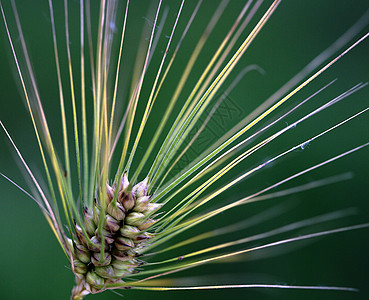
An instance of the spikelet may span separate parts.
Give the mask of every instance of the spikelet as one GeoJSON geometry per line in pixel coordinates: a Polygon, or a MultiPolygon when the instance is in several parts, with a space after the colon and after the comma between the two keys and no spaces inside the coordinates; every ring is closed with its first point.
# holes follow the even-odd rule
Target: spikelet
{"type": "Polygon", "coordinates": [[[147,179],[131,187],[126,174],[124,174],[122,181],[118,188],[106,185],[106,192],[108,205],[104,215],[101,214],[101,209],[96,201],[91,212],[86,208],[84,208],[84,220],[87,236],[84,235],[81,228],[76,224],[76,233],[70,243],[73,256],[73,265],[77,286],[73,288],[72,299],[82,299],[86,293],[95,293],[104,290],[105,284],[120,282],[127,275],[137,271],[137,267],[145,263],[138,258],[139,254],[137,251],[150,243],[150,239],[153,235],[148,233],[157,220],[152,218],[153,213],[162,206],[159,203],[150,203],[150,197],[147,193],[147,179]],[[100,235],[98,231],[98,226],[99,222],[103,222],[103,228],[100,235]],[[117,201],[113,201],[116,194],[117,196],[117,201]]]}

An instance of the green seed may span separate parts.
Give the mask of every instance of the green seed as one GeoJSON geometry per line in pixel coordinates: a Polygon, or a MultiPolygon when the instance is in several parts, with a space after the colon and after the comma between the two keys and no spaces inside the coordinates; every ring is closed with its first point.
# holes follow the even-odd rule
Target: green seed
{"type": "Polygon", "coordinates": [[[74,260],[73,261],[74,269],[75,273],[80,274],[82,275],[86,273],[88,269],[86,265],[84,263],[77,259],[76,259],[74,260]]]}
{"type": "Polygon", "coordinates": [[[76,243],[75,253],[76,253],[77,258],[81,261],[86,264],[90,262],[91,260],[91,255],[89,249],[83,245],[79,244],[76,243]]]}
{"type": "Polygon", "coordinates": [[[96,226],[92,216],[89,211],[87,207],[86,206],[83,210],[84,219],[84,223],[86,232],[90,235],[93,235],[95,230],[96,230],[96,226]]]}
{"type": "Polygon", "coordinates": [[[96,252],[91,256],[91,260],[93,264],[97,267],[106,266],[110,264],[111,260],[111,255],[109,253],[105,253],[104,255],[104,259],[102,261],[101,258],[101,253],[97,252],[96,252]]]}
{"type": "Polygon", "coordinates": [[[115,245],[118,250],[128,250],[134,247],[135,245],[133,241],[131,239],[123,237],[118,237],[116,240],[115,245]]]}
{"type": "Polygon", "coordinates": [[[148,178],[144,178],[146,179],[141,182],[140,182],[133,187],[132,190],[132,194],[137,198],[142,197],[147,195],[147,188],[148,178]]]}
{"type": "MultiPolygon", "coordinates": [[[[101,245],[99,239],[95,236],[94,236],[90,239],[91,243],[92,244],[88,244],[87,246],[89,250],[96,252],[100,252],[101,250],[101,245]]],[[[105,252],[108,248],[108,247],[106,243],[105,242],[105,247],[104,245],[105,252]]]]}
{"type": "Polygon", "coordinates": [[[126,217],[125,222],[125,223],[129,225],[136,226],[143,224],[144,220],[145,222],[146,216],[144,214],[137,212],[132,212],[126,217]]]}
{"type": "Polygon", "coordinates": [[[107,279],[113,278],[115,275],[114,268],[110,265],[106,265],[108,266],[96,267],[95,270],[96,274],[97,274],[101,277],[107,279]]]}
{"type": "Polygon", "coordinates": [[[125,210],[122,204],[118,202],[117,201],[116,206],[112,201],[107,207],[106,212],[111,216],[118,221],[120,221],[124,219],[125,217],[125,210]]]}
{"type": "Polygon", "coordinates": [[[119,199],[118,199],[123,206],[126,212],[130,210],[134,207],[135,203],[135,202],[131,194],[132,193],[125,194],[127,193],[123,192],[119,194],[119,199]]]}
{"type": "Polygon", "coordinates": [[[162,207],[162,204],[158,203],[149,203],[146,205],[146,209],[142,212],[146,215],[149,215],[162,207]]]}
{"type": "Polygon", "coordinates": [[[112,265],[113,267],[117,269],[124,270],[131,268],[134,268],[138,266],[139,264],[137,260],[133,259],[125,261],[116,260],[113,260],[112,265]]]}
{"type": "Polygon", "coordinates": [[[147,220],[143,223],[140,225],[138,225],[138,229],[142,231],[147,229],[151,227],[152,225],[156,223],[156,220],[152,219],[149,219],[147,220]]]}
{"type": "Polygon", "coordinates": [[[149,196],[144,196],[136,198],[135,204],[135,208],[134,206],[133,210],[138,212],[142,212],[147,209],[147,205],[149,204],[150,198],[149,196]]]}
{"type": "MultiPolygon", "coordinates": [[[[111,245],[110,244],[114,243],[114,234],[110,232],[109,233],[106,229],[102,228],[101,233],[105,240],[105,244],[111,245]]],[[[95,234],[96,238],[101,242],[101,237],[99,231],[98,233],[98,229],[96,229],[95,234]]]]}
{"type": "Polygon", "coordinates": [[[120,230],[120,233],[123,237],[132,238],[136,237],[141,232],[137,227],[128,225],[124,225],[120,230]]]}
{"type": "Polygon", "coordinates": [[[109,215],[106,215],[105,218],[104,228],[111,232],[115,232],[115,231],[119,230],[120,226],[119,225],[119,221],[116,220],[116,219],[109,215]]]}
{"type": "Polygon", "coordinates": [[[104,285],[104,279],[95,273],[96,272],[91,271],[89,272],[88,272],[86,276],[86,280],[91,286],[99,288],[100,287],[104,285]]]}

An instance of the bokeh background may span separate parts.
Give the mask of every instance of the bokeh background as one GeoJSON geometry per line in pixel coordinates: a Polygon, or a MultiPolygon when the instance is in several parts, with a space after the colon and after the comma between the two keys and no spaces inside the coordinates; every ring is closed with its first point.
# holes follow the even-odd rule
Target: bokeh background
{"type": "MultiPolygon", "coordinates": [[[[360,289],[359,293],[254,289],[210,291],[152,292],[123,291],[124,299],[222,299],[226,297],[237,299],[367,299],[369,295],[368,228],[280,247],[245,257],[245,261],[213,265],[190,270],[179,276],[197,276],[208,274],[215,283],[229,282],[242,283],[264,283],[294,285],[326,285],[355,287],[360,289]]],[[[221,129],[215,123],[209,123],[209,132],[225,132],[272,94],[315,57],[334,42],[369,9],[368,0],[306,1],[283,1],[254,42],[225,86],[230,83],[243,68],[253,65],[263,68],[265,75],[251,71],[227,97],[233,109],[225,112],[221,129]]],[[[1,205],[0,214],[0,299],[69,299],[74,279],[64,255],[40,211],[34,202],[4,179],[0,178],[1,205]]],[[[290,236],[369,221],[369,149],[364,149],[345,158],[290,183],[286,188],[350,171],[354,177],[350,180],[267,202],[248,206],[221,217],[200,228],[194,229],[189,236],[242,219],[250,218],[279,204],[286,212],[276,219],[266,220],[253,228],[245,229],[241,236],[259,233],[312,216],[347,208],[356,208],[356,215],[294,233],[290,236]]],[[[369,118],[364,115],[302,150],[294,152],[286,158],[240,184],[218,199],[219,203],[225,203],[245,196],[296,172],[369,141],[369,118]]],[[[59,106],[51,36],[51,27],[47,1],[16,1],[42,97],[57,147],[62,148],[59,106]]],[[[39,177],[43,176],[40,157],[30,119],[27,113],[3,23],[0,28],[0,118],[14,139],[25,158],[39,177]]],[[[310,120],[234,170],[224,182],[274,155],[299,143],[369,105],[369,87],[367,87],[318,116],[310,120]]],[[[332,87],[296,115],[301,116],[360,82],[369,82],[369,39],[361,44],[295,97],[292,101],[300,101],[334,79],[339,79],[332,87]]],[[[194,83],[246,1],[231,1],[214,30],[190,80],[190,85],[194,83]]],[[[198,38],[215,10],[217,1],[205,0],[175,65],[179,76],[198,38]]],[[[5,135],[0,133],[0,170],[23,187],[28,187],[20,164],[5,135]]],[[[152,20],[147,14],[151,1],[142,1],[133,4],[130,12],[128,41],[135,42],[135,35],[144,28],[150,28],[152,20]]],[[[72,37],[78,36],[78,1],[70,1],[72,37]]],[[[9,20],[14,42],[20,46],[9,1],[4,1],[5,13],[9,20]]],[[[55,8],[58,29],[62,32],[63,13],[61,0],[55,8]]],[[[183,20],[188,19],[197,2],[190,0],[184,7],[183,20]]],[[[173,1],[164,1],[164,6],[170,7],[168,20],[173,20],[178,4],[173,1]]],[[[90,299],[119,299],[118,295],[106,292],[100,295],[89,296],[90,299]]],[[[65,63],[64,35],[60,34],[61,64],[65,63]]],[[[136,47],[127,44],[127,65],[136,47]]],[[[71,42],[72,54],[78,55],[78,43],[71,42]]],[[[168,82],[168,86],[175,86],[177,79],[175,73],[168,82]]],[[[353,39],[357,39],[369,31],[369,24],[353,39]]],[[[261,15],[271,1],[266,0],[257,16],[261,15]]],[[[154,114],[153,121],[160,118],[160,107],[154,114]]],[[[123,83],[131,74],[127,72],[121,75],[123,83]]],[[[169,35],[170,26],[165,26],[162,34],[169,35]]],[[[98,5],[92,1],[94,16],[98,5]]],[[[285,113],[289,105],[281,109],[285,113]]],[[[179,30],[185,27],[184,20],[179,30]]]]}

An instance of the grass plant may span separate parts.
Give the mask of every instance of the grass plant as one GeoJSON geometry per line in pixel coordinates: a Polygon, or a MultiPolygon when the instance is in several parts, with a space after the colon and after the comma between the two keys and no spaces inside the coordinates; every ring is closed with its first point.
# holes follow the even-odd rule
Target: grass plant
{"type": "MultiPolygon", "coordinates": [[[[4,39],[8,45],[11,62],[26,108],[16,108],[27,112],[20,121],[27,135],[33,134],[33,144],[25,145],[11,128],[5,112],[9,97],[1,99],[1,125],[4,136],[22,171],[29,187],[3,169],[0,175],[38,204],[62,251],[54,255],[64,255],[75,278],[71,299],[81,299],[88,295],[111,291],[143,298],[160,291],[203,297],[202,290],[211,291],[215,295],[246,294],[250,290],[284,290],[277,295],[287,296],[290,290],[317,295],[365,295],[358,286],[340,276],[314,281],[314,275],[307,280],[260,277],[248,278],[245,269],[261,258],[277,260],[313,242],[343,237],[348,239],[359,232],[364,237],[369,224],[365,213],[368,188],[365,182],[369,141],[368,126],[368,63],[369,11],[362,11],[351,24],[328,42],[318,42],[319,51],[309,44],[309,34],[301,31],[301,36],[291,31],[305,12],[287,1],[131,1],[45,1],[41,5],[13,0],[0,2],[4,39]],[[287,56],[282,56],[284,41],[272,31],[274,17],[280,35],[291,35],[294,39],[292,45],[302,43],[312,55],[286,50],[287,56]],[[348,64],[351,72],[362,69],[345,81],[339,79],[348,64]],[[291,19],[278,17],[290,5],[295,9],[291,19]],[[40,5],[41,16],[24,13],[34,5],[40,5]],[[36,150],[37,158],[27,152],[30,147],[36,150]],[[304,61],[295,68],[295,60],[304,61]]],[[[348,242],[352,254],[360,256],[360,245],[348,242]]],[[[311,30],[315,32],[326,28],[315,28],[312,20],[311,30]]],[[[308,254],[299,259],[312,259],[308,254]]],[[[328,264],[338,261],[332,257],[328,264]]]]}

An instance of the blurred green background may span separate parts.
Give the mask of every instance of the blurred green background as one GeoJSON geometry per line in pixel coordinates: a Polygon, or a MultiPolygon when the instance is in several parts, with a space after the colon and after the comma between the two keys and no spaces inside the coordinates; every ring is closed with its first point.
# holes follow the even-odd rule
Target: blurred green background
{"type": "MultiPolygon", "coordinates": [[[[217,264],[190,270],[179,276],[196,276],[209,273],[217,284],[228,278],[230,283],[268,283],[273,284],[346,286],[360,288],[360,293],[254,289],[210,291],[152,292],[122,291],[125,299],[189,299],[220,299],[225,297],[241,299],[367,299],[369,295],[368,228],[334,235],[308,242],[297,243],[293,246],[282,246],[260,254],[261,258],[252,254],[250,260],[224,265],[217,264]]],[[[225,86],[231,82],[244,67],[255,64],[264,70],[265,74],[250,72],[228,96],[237,111],[226,117],[222,128],[224,132],[272,94],[315,57],[334,42],[369,9],[368,0],[354,1],[301,1],[283,1],[252,45],[225,86]]],[[[63,253],[36,204],[4,179],[0,179],[1,202],[0,217],[0,254],[0,299],[69,299],[74,279],[63,253]]],[[[369,149],[364,149],[345,158],[290,183],[286,188],[349,171],[355,176],[351,180],[272,201],[248,206],[221,217],[191,232],[190,236],[237,220],[249,218],[279,203],[285,203],[286,213],[276,220],[270,220],[240,234],[244,236],[262,232],[309,217],[349,207],[357,207],[357,214],[331,223],[325,227],[314,226],[291,236],[369,221],[369,149]]],[[[315,142],[302,151],[296,151],[283,160],[232,189],[217,201],[221,203],[239,199],[296,172],[369,141],[369,119],[365,114],[345,126],[315,142]]],[[[58,150],[62,150],[59,106],[47,1],[25,1],[16,1],[48,119],[58,150]]],[[[14,139],[25,158],[38,177],[42,178],[41,161],[31,123],[25,107],[3,22],[0,31],[0,118],[14,139]]],[[[369,88],[366,87],[334,107],[307,122],[255,156],[252,161],[241,164],[224,182],[280,152],[290,148],[367,106],[369,102],[369,88]]],[[[295,97],[293,101],[300,101],[334,79],[339,79],[329,90],[298,112],[296,116],[303,115],[360,82],[369,82],[369,39],[361,44],[295,97]]],[[[199,73],[209,60],[246,1],[231,1],[214,30],[190,80],[190,85],[196,83],[199,73]]],[[[215,9],[217,1],[205,0],[175,65],[179,77],[198,38],[215,9]]],[[[27,186],[14,151],[2,132],[0,140],[0,170],[23,187],[27,186]]],[[[151,1],[140,1],[132,4],[129,19],[128,44],[143,27],[150,28],[152,19],[144,17],[151,1]]],[[[78,1],[70,1],[72,36],[78,37],[78,1]]],[[[10,3],[3,3],[15,44],[20,47],[10,3]]],[[[60,44],[64,46],[62,1],[55,8],[60,44]]],[[[189,1],[184,6],[183,19],[178,30],[182,30],[197,2],[189,1]]],[[[175,1],[163,1],[164,6],[170,7],[168,21],[172,22],[178,5],[175,1]]],[[[90,299],[120,299],[116,294],[106,292],[100,295],[89,296],[90,299]]],[[[129,43],[126,55],[130,57],[137,49],[129,43]]],[[[369,24],[354,37],[355,41],[369,30],[369,24]]],[[[271,2],[266,0],[257,14],[258,18],[271,2]]],[[[72,55],[78,55],[78,43],[71,43],[72,55]]],[[[65,48],[61,46],[61,64],[65,63],[65,48]]],[[[176,74],[168,82],[168,86],[176,86],[176,74]]],[[[163,34],[168,35],[171,29],[169,25],[163,28],[163,34]]],[[[96,16],[97,4],[92,1],[94,8],[92,17],[96,16]]],[[[121,78],[127,79],[131,73],[124,73],[121,78]]],[[[213,131],[220,130],[214,125],[209,125],[213,131]]],[[[161,118],[159,113],[152,120],[161,118]]],[[[286,112],[288,105],[280,110],[286,112]]],[[[160,55],[152,59],[160,59],[160,55]]]]}

